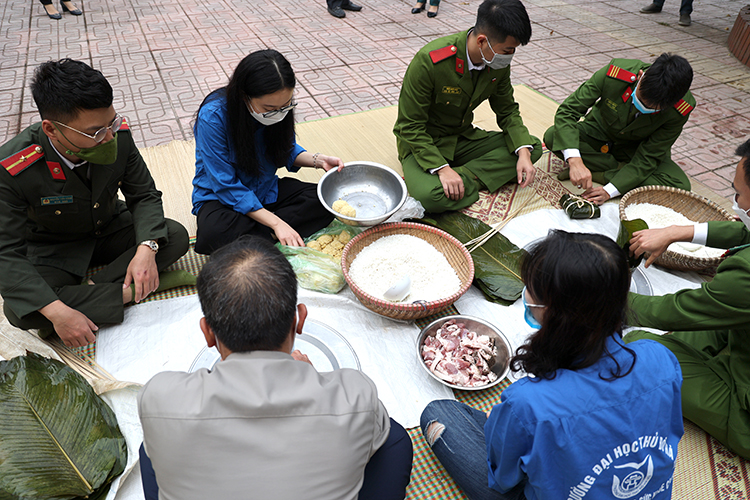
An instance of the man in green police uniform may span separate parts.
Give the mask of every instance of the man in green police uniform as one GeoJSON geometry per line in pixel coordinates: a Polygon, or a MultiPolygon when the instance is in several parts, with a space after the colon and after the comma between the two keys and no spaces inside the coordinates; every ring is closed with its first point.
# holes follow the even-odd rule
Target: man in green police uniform
{"type": "Polygon", "coordinates": [[[734,179],[734,209],[741,221],[708,222],[691,226],[673,226],[636,232],[629,245],[636,255],[649,254],[646,265],[650,265],[673,242],[686,241],[729,249],[714,278],[697,289],[687,289],[663,296],[644,296],[631,294],[632,324],[667,330],[674,333],[662,336],[639,331],[630,333],[626,338],[627,342],[642,338],[650,338],[668,347],[679,360],[683,373],[682,400],[684,415],[741,457],[750,458],[750,331],[750,227],[750,140],[736,149],[741,158],[734,179]]]}
{"type": "MultiPolygon", "coordinates": [[[[663,53],[651,65],[638,60],[616,59],[596,73],[561,104],[556,113],[554,125],[547,130],[544,137],[545,145],[568,164],[570,181],[576,186],[584,189],[582,197],[599,204],[642,185],[664,185],[690,190],[690,184],[686,175],[671,158],[671,147],[679,136],[696,103],[688,89],[692,82],[693,72],[688,62],[680,56],[663,53]],[[604,187],[592,187],[592,180],[601,183],[604,187]]],[[[566,170],[560,177],[563,181],[569,175],[566,170]]]]}
{"type": "Polygon", "coordinates": [[[517,47],[528,43],[531,36],[531,25],[523,4],[518,0],[485,0],[479,7],[476,25],[473,29],[435,40],[421,49],[415,56],[406,72],[399,100],[398,118],[394,127],[400,159],[409,193],[430,212],[462,209],[476,201],[481,187],[494,191],[514,179],[524,188],[535,178],[533,163],[541,156],[542,150],[539,139],[530,135],[521,118],[518,105],[513,98],[509,64],[517,47]],[[488,98],[502,132],[490,132],[473,127],[473,110],[488,98]]]}
{"type": "Polygon", "coordinates": [[[164,273],[160,279],[159,272],[174,262],[188,250],[188,234],[179,223],[164,218],[161,197],[123,119],[114,111],[112,88],[101,73],[78,61],[63,59],[42,64],[36,71],[30,88],[43,120],[31,126],[0,148],[0,253],[0,292],[4,300],[4,312],[12,325],[25,329],[54,329],[67,346],[82,346],[94,341],[97,324],[122,322],[124,304],[141,300],[156,289],[194,282],[194,278],[183,272],[164,273]],[[89,266],[106,265],[85,283],[83,278],[89,266]],[[118,200],[118,189],[124,194],[125,202],[118,200]]]}

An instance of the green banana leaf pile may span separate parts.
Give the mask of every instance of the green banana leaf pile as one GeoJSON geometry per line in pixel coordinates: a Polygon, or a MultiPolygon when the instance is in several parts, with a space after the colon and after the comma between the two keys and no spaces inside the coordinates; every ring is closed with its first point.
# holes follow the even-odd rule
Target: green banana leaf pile
{"type": "MultiPolygon", "coordinates": [[[[522,259],[527,255],[526,251],[516,246],[500,233],[496,233],[481,246],[471,253],[475,268],[475,278],[474,283],[485,295],[491,301],[505,305],[510,305],[520,297],[524,285],[520,275],[520,267],[522,259]]],[[[441,214],[430,214],[420,222],[434,226],[447,232],[463,243],[467,242],[486,233],[491,227],[481,221],[458,212],[448,212],[441,214]]]]}
{"type": "Polygon", "coordinates": [[[126,442],[118,427],[115,415],[105,402],[98,397],[85,379],[61,362],[30,353],[0,363],[0,499],[71,499],[84,498],[92,500],[105,498],[112,480],[123,472],[127,459],[126,442]]]}

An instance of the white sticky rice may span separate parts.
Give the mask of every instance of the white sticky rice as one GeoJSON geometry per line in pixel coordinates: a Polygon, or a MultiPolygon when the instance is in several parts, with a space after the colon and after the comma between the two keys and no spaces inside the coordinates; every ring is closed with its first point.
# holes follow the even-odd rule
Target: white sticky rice
{"type": "Polygon", "coordinates": [[[403,301],[408,302],[423,300],[428,302],[445,298],[459,291],[462,283],[458,276],[443,254],[423,239],[409,235],[391,235],[379,239],[362,249],[350,265],[349,276],[360,289],[372,296],[384,300],[384,293],[405,276],[409,276],[411,280],[411,291],[403,301]]]}
{"type": "MultiPolygon", "coordinates": [[[[625,211],[626,215],[629,220],[638,219],[642,219],[648,224],[649,228],[661,228],[673,225],[693,225],[697,222],[689,219],[682,214],[670,208],[659,205],[648,203],[636,203],[626,206],[625,211]]],[[[725,250],[695,244],[687,242],[678,242],[670,245],[667,249],[681,254],[695,257],[706,258],[713,258],[721,256],[725,250]]]]}

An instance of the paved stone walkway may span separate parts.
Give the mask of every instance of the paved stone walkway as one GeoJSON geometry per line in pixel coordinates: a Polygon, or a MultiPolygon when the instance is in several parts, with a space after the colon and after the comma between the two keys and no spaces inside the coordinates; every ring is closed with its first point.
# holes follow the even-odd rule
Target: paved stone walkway
{"type": "MultiPolygon", "coordinates": [[[[85,13],[77,18],[66,13],[60,21],[49,19],[40,3],[32,0],[9,0],[3,4],[0,26],[0,144],[39,119],[28,88],[29,79],[38,63],[65,56],[85,61],[104,72],[115,89],[115,108],[130,119],[137,144],[148,146],[191,137],[192,118],[205,94],[225,84],[238,61],[247,53],[262,48],[276,48],[290,60],[297,75],[298,122],[396,104],[403,74],[415,51],[432,39],[473,26],[479,1],[443,0],[437,18],[410,14],[411,4],[400,0],[354,0],[365,8],[339,21],[327,13],[324,0],[236,0],[208,0],[179,3],[175,0],[75,0],[85,13]]],[[[730,195],[734,166],[733,149],[750,135],[750,70],[738,62],[726,49],[728,33],[746,0],[695,0],[692,27],[677,26],[679,0],[667,0],[663,13],[648,15],[637,13],[649,0],[525,0],[533,26],[532,43],[519,49],[512,66],[514,83],[523,83],[559,102],[613,57],[650,59],[667,50],[686,56],[697,73],[692,88],[698,104],[672,155],[687,172],[722,195],[730,195]]]]}

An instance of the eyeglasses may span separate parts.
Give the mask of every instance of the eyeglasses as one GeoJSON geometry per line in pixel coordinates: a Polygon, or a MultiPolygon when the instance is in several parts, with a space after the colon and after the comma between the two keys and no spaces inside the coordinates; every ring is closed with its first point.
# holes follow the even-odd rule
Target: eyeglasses
{"type": "Polygon", "coordinates": [[[118,114],[116,114],[115,118],[109,126],[103,127],[96,131],[94,135],[90,135],[84,132],[78,130],[63,123],[55,121],[58,125],[61,125],[69,129],[77,132],[82,135],[86,137],[94,140],[98,143],[103,141],[106,136],[108,129],[114,134],[120,129],[125,118],[118,114]]]}
{"type": "MultiPolygon", "coordinates": [[[[288,105],[268,112],[260,113],[264,118],[269,118],[279,115],[277,114],[285,113],[295,108],[298,103],[292,99],[292,102],[288,105]]],[[[249,99],[247,102],[249,103],[249,99]]]]}

